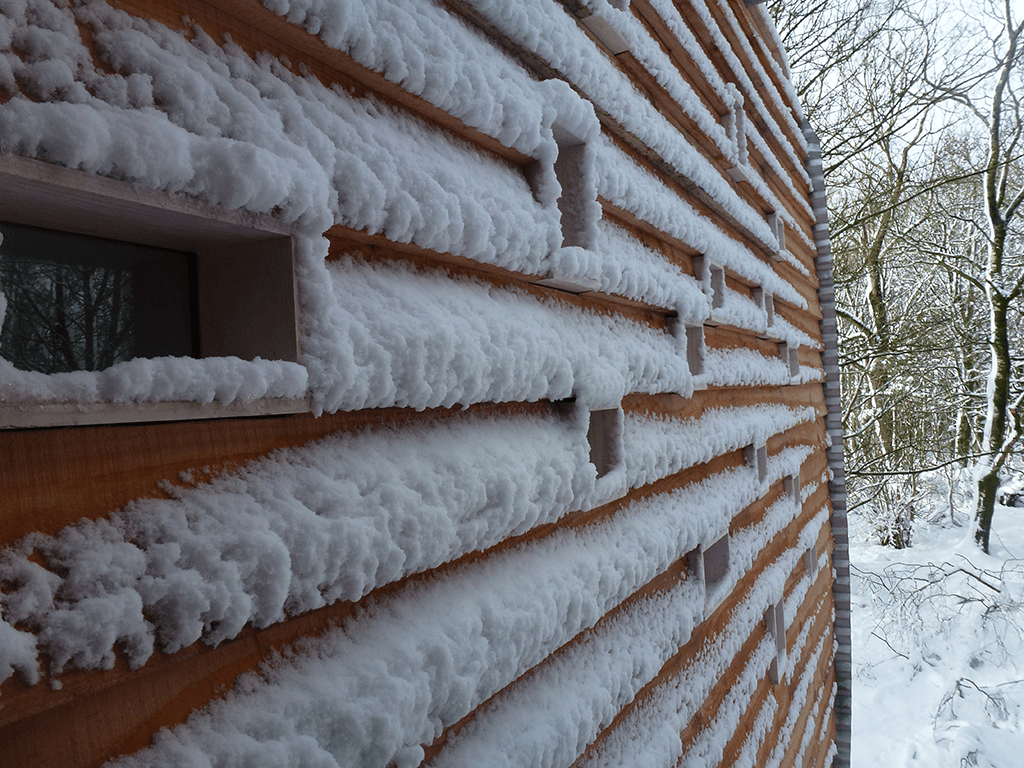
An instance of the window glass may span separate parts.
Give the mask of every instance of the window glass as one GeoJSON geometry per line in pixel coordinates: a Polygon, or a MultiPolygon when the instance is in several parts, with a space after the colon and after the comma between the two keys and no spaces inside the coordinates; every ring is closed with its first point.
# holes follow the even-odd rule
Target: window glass
{"type": "Polygon", "coordinates": [[[196,356],[198,325],[195,318],[196,255],[116,241],[0,222],[0,288],[7,302],[0,338],[0,354],[19,369],[49,373],[101,369],[137,357],[196,356]]]}

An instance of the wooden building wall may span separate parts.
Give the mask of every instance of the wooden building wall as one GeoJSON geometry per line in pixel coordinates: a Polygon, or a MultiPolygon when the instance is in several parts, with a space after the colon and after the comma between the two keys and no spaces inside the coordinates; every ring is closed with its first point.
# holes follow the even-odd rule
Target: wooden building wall
{"type": "MultiPolygon", "coordinates": [[[[625,199],[598,198],[602,220],[702,284],[711,313],[687,338],[691,353],[702,333],[707,362],[720,352],[750,350],[765,360],[780,360],[788,373],[783,381],[717,381],[693,362],[694,392],[629,392],[620,403],[626,425],[665,420],[682,434],[721,410],[781,406],[794,415],[789,426],[748,445],[735,445],[668,469],[590,507],[567,509],[552,520],[515,530],[507,538],[372,588],[359,600],[342,600],[243,631],[213,647],[201,640],[171,654],[157,650],[134,669],[122,647],[108,669],[68,669],[49,675],[45,656],[38,684],[16,675],[0,684],[0,764],[7,766],[94,766],[147,747],[159,729],[178,725],[295,642],[343,626],[347,632],[392,600],[411,600],[420,590],[493,562],[513,560],[568,535],[582,537],[629,514],[634,505],[702,487],[738,468],[751,468],[805,448],[797,479],[772,476],[755,499],[729,511],[727,528],[735,559],[741,542],[766,540],[747,562],[731,563],[736,584],[720,600],[694,607],[697,618],[686,639],[569,758],[560,764],[589,765],[612,759],[631,734],[653,733],[645,719],[669,709],[688,714],[677,728],[676,765],[831,766],[837,737],[832,508],[821,320],[818,247],[806,164],[808,145],[784,78],[785,63],[759,9],[737,0],[669,2],[719,76],[743,93],[747,161],[727,157],[693,114],[702,109],[724,123],[736,120],[660,1],[630,0],[623,23],[663,53],[700,105],[678,104],[651,66],[620,34],[594,22],[591,3],[551,0],[550,7],[584,31],[590,44],[703,157],[718,179],[693,178],[609,111],[539,45],[509,32],[500,10],[472,0],[447,0],[441,6],[533,80],[559,79],[595,106],[602,139],[757,260],[792,289],[788,297],[773,295],[775,329],[743,327],[715,316],[715,288],[726,288],[766,315],[764,288],[747,273],[715,264],[701,251],[699,238],[684,239],[625,199]],[[754,669],[772,632],[781,632],[781,657],[754,669]],[[748,224],[750,215],[784,231],[784,245],[748,224]],[[770,511],[792,496],[792,513],[780,527],[770,511]],[[813,341],[794,352],[778,330],[813,341]],[[672,703],[682,687],[698,698],[695,706],[672,703]],[[734,196],[725,203],[717,191],[724,183],[734,196]],[[774,606],[784,625],[775,628],[774,606]]],[[[578,419],[571,401],[459,402],[451,407],[383,407],[313,414],[302,403],[268,413],[186,404],[177,409],[124,404],[90,417],[73,408],[47,426],[0,430],[0,544],[22,547],[28,534],[55,535],[83,519],[101,520],[138,498],[176,499],[177,489],[198,487],[282,449],[303,447],[321,439],[376,431],[397,442],[425,425],[460,424],[475,419],[578,419]]],[[[372,98],[478,150],[515,174],[528,176],[539,159],[505,144],[255,0],[111,0],[112,7],[165,26],[200,45],[229,43],[253,58],[267,54],[351,98],[372,98]]],[[[669,336],[685,334],[676,308],[615,293],[552,287],[550,275],[525,272],[336,223],[326,231],[330,259],[398,265],[486,285],[578,313],[622,319],[669,336]]],[[[678,585],[701,579],[700,555],[715,542],[701,539],[697,550],[678,552],[666,569],[624,595],[617,605],[465,712],[444,713],[438,734],[416,750],[365,764],[440,765],[478,717],[526,696],[610,632],[610,625],[678,585]]],[[[79,16],[79,33],[87,45],[103,31],[79,16]]],[[[0,90],[0,106],[25,96],[0,90]]],[[[3,170],[15,177],[25,165],[14,163],[3,170]]],[[[97,51],[100,69],[117,67],[97,51]]],[[[128,182],[115,180],[127,197],[134,194],[128,182]]],[[[0,588],[13,594],[10,575],[0,588]]]]}

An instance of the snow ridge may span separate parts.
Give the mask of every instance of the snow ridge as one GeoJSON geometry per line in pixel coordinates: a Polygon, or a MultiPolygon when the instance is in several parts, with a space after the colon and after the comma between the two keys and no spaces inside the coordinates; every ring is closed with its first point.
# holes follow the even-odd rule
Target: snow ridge
{"type": "MultiPolygon", "coordinates": [[[[757,623],[763,620],[763,610],[781,596],[786,579],[793,569],[799,556],[795,548],[783,552],[757,579],[747,594],[734,609],[727,628],[699,653],[694,663],[669,685],[662,686],[650,701],[630,714],[602,743],[602,747],[584,764],[593,768],[622,765],[673,766],[678,764],[682,747],[679,736],[715,683],[729,666],[757,623]]],[[[815,539],[828,515],[828,508],[823,508],[805,526],[799,536],[801,542],[815,539]]],[[[739,547],[747,552],[748,545],[737,541],[739,547]]],[[[792,510],[793,499],[783,500],[792,510]]],[[[785,515],[779,515],[779,520],[787,519],[785,515]]],[[[767,658],[762,671],[767,668],[767,658]]]]}
{"type": "MultiPolygon", "coordinates": [[[[146,662],[156,645],[171,653],[200,639],[211,645],[233,637],[248,623],[260,628],[292,615],[341,600],[357,600],[377,587],[493,545],[572,511],[607,501],[607,487],[598,484],[585,438],[586,425],[573,418],[518,416],[514,418],[464,418],[428,426],[334,436],[297,448],[282,450],[194,489],[167,488],[173,499],[140,499],[104,520],[80,522],[51,537],[33,534],[0,553],[0,578],[13,586],[0,595],[0,630],[11,636],[6,678],[15,666],[28,681],[38,680],[36,652],[48,654],[54,674],[68,665],[81,668],[110,667],[116,646],[124,647],[133,667],[146,662]],[[48,563],[45,568],[30,558],[35,551],[48,563]],[[32,628],[32,634],[12,628],[21,622],[32,628]]],[[[696,422],[628,416],[623,427],[627,461],[620,472],[624,488],[643,485],[814,418],[813,408],[757,407],[709,411],[696,422]]]]}
{"type": "MultiPolygon", "coordinates": [[[[202,759],[212,765],[244,764],[259,755],[277,754],[285,763],[314,758],[323,766],[384,766],[393,760],[409,765],[422,756],[421,745],[432,742],[443,730],[585,630],[701,541],[708,541],[723,524],[763,492],[753,469],[745,466],[663,495],[634,502],[603,523],[580,530],[560,530],[547,539],[471,564],[368,607],[359,620],[302,645],[295,654],[255,676],[172,731],[160,733],[154,746],[115,764],[119,766],[160,766],[202,759]]],[[[773,463],[769,472],[774,482],[778,469],[790,469],[773,463]]]]}

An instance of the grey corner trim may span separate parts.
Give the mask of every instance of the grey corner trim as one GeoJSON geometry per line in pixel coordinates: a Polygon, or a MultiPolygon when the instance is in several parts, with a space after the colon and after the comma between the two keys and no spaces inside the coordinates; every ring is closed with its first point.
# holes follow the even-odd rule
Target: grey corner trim
{"type": "Polygon", "coordinates": [[[841,396],[837,347],[838,339],[831,251],[828,223],[827,203],[820,143],[810,125],[805,122],[801,126],[809,146],[809,156],[805,165],[812,182],[811,204],[816,219],[813,234],[817,255],[815,261],[819,286],[818,295],[822,316],[821,325],[824,345],[823,361],[825,372],[824,389],[827,407],[826,428],[833,443],[827,454],[828,464],[832,477],[828,485],[833,507],[831,519],[835,542],[833,558],[838,576],[833,585],[833,596],[838,609],[835,624],[836,651],[835,668],[837,687],[835,707],[837,750],[832,762],[832,768],[850,768],[850,750],[852,694],[852,663],[849,627],[850,586],[849,579],[849,546],[847,532],[845,472],[841,418],[841,396]]]}

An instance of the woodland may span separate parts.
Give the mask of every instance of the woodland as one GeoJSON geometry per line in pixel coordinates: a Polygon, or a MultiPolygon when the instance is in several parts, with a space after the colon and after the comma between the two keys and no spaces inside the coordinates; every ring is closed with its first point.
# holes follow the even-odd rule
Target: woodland
{"type": "Polygon", "coordinates": [[[1016,502],[1016,488],[1024,474],[1020,451],[1024,372],[1022,313],[1024,306],[1024,39],[1024,12],[1008,0],[937,4],[915,0],[789,1],[768,3],[790,56],[791,66],[809,121],[821,140],[825,165],[839,322],[847,478],[851,513],[867,519],[879,544],[899,549],[913,544],[913,523],[938,493],[946,496],[948,514],[971,507],[974,541],[987,554],[996,501],[1016,502]]]}

